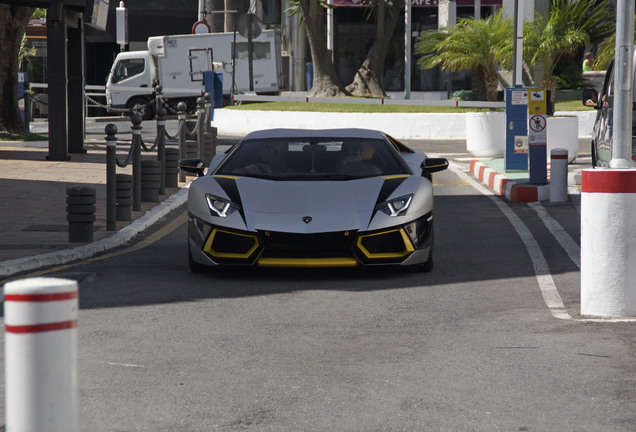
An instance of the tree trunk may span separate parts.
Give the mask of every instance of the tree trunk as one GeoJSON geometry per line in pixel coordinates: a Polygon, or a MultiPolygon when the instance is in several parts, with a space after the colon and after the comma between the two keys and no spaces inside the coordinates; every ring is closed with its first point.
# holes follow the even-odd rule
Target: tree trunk
{"type": "Polygon", "coordinates": [[[482,101],[487,100],[487,90],[484,73],[481,69],[477,70],[471,70],[471,83],[472,99],[478,101],[482,101]]]}
{"type": "Polygon", "coordinates": [[[383,89],[382,80],[386,55],[399,15],[402,3],[398,2],[394,2],[387,14],[384,1],[378,1],[377,7],[376,38],[369,51],[365,60],[354,76],[353,82],[346,87],[346,90],[355,96],[364,97],[386,98],[386,94],[383,89]]]}
{"type": "Polygon", "coordinates": [[[472,99],[478,101],[497,101],[498,84],[499,84],[497,73],[491,74],[486,73],[481,69],[471,71],[471,81],[472,99]]]}
{"type": "Polygon", "coordinates": [[[218,13],[211,13],[206,16],[206,21],[210,27],[210,31],[213,33],[224,32],[225,14],[221,13],[225,8],[225,4],[224,0],[205,0],[205,9],[209,12],[216,12],[218,13]]]}
{"type": "Polygon", "coordinates": [[[318,0],[299,0],[303,21],[305,25],[313,64],[313,72],[314,74],[313,85],[307,96],[320,97],[346,96],[348,93],[340,82],[336,74],[334,65],[330,54],[327,49],[325,29],[323,24],[324,10],[318,0]]]}
{"type": "MultiPolygon", "coordinates": [[[[550,92],[549,106],[553,109],[556,98],[556,94],[557,84],[555,77],[552,75],[544,75],[541,84],[546,90],[546,91],[550,92]]],[[[551,112],[547,114],[552,114],[551,112]]]]}
{"type": "Polygon", "coordinates": [[[22,121],[18,107],[17,88],[18,84],[19,54],[21,42],[30,18],[33,14],[34,8],[0,4],[0,132],[25,133],[26,129],[22,121]]]}
{"type": "Polygon", "coordinates": [[[484,74],[484,78],[486,90],[486,101],[496,101],[497,99],[498,87],[499,83],[498,76],[495,72],[494,74],[484,74]]]}

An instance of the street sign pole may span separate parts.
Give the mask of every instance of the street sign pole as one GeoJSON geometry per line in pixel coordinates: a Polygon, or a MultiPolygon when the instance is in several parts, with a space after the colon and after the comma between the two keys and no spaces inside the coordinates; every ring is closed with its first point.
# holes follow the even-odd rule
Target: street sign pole
{"type": "Polygon", "coordinates": [[[611,168],[633,168],[632,155],[632,134],[633,64],[634,16],[634,0],[618,0],[617,4],[616,23],[615,74],[614,79],[615,83],[614,118],[614,130],[612,150],[611,168]]]}
{"type": "Polygon", "coordinates": [[[523,87],[522,73],[523,69],[522,57],[523,47],[523,0],[514,0],[514,33],[513,58],[514,56],[513,65],[513,86],[519,88],[523,87]]]}
{"type": "Polygon", "coordinates": [[[531,184],[547,184],[547,93],[545,88],[534,88],[529,90],[528,117],[528,146],[529,152],[528,156],[529,180],[531,184]]]}

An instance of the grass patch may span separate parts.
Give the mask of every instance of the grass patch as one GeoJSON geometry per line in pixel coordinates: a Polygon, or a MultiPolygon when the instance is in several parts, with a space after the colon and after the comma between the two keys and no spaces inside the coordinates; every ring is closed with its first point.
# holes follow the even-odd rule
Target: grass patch
{"type": "Polygon", "coordinates": [[[584,106],[581,100],[569,100],[567,101],[557,101],[555,105],[555,111],[594,111],[594,108],[584,106]]]}
{"type": "MultiPolygon", "coordinates": [[[[430,106],[396,105],[338,104],[340,103],[314,103],[292,102],[264,102],[260,103],[246,103],[239,105],[229,106],[225,109],[246,110],[271,111],[290,111],[323,112],[362,113],[459,113],[474,112],[505,111],[502,109],[478,108],[430,106]]],[[[583,106],[581,102],[577,101],[562,101],[556,102],[556,111],[581,111],[592,110],[593,108],[583,106]]]]}
{"type": "Polygon", "coordinates": [[[6,132],[0,132],[0,141],[20,141],[24,142],[31,141],[44,141],[48,140],[48,136],[39,134],[28,133],[22,134],[18,134],[6,132]]]}
{"type": "MultiPolygon", "coordinates": [[[[391,105],[346,104],[342,103],[314,103],[292,102],[264,102],[260,103],[246,103],[239,105],[229,106],[225,108],[240,110],[279,111],[330,112],[355,113],[453,113],[472,112],[493,111],[490,108],[465,108],[433,106],[391,105]]],[[[496,109],[494,111],[504,111],[501,109],[496,109]]]]}

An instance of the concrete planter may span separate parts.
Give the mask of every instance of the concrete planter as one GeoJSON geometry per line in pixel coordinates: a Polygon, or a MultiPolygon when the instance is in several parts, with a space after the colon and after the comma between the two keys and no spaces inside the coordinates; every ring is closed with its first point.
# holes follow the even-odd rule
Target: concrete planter
{"type": "Polygon", "coordinates": [[[568,163],[572,163],[578,155],[579,144],[578,139],[578,119],[574,116],[556,116],[552,117],[548,117],[547,128],[547,156],[549,160],[551,150],[555,148],[562,148],[568,150],[568,163]]]}
{"type": "Polygon", "coordinates": [[[505,145],[505,112],[480,112],[476,113],[466,113],[466,137],[467,151],[476,157],[491,158],[497,158],[504,157],[505,145]]]}

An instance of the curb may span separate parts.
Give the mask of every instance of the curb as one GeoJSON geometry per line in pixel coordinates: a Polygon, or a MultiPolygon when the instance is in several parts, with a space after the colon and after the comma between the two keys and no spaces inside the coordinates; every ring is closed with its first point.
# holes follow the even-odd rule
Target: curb
{"type": "Polygon", "coordinates": [[[477,159],[470,160],[470,173],[480,181],[491,189],[497,194],[507,199],[512,202],[533,202],[550,200],[549,185],[521,185],[502,174],[495,171],[477,159]]]}
{"type": "Polygon", "coordinates": [[[124,227],[111,236],[79,247],[57,251],[35,256],[0,262],[0,276],[10,276],[15,274],[33,270],[43,267],[66,264],[75,261],[89,258],[108,250],[116,248],[130,242],[132,238],[157,222],[165,216],[182,205],[187,201],[188,187],[186,186],[146,212],[140,217],[124,227]]]}

